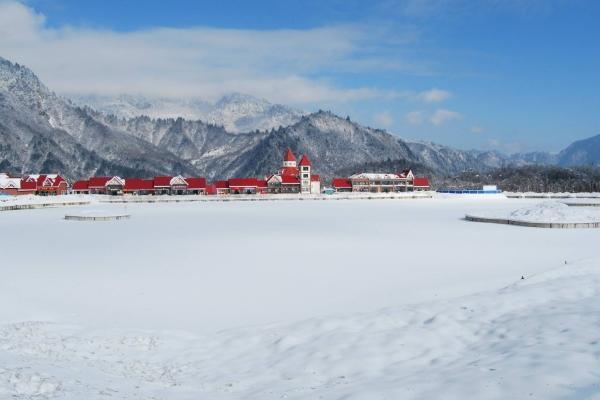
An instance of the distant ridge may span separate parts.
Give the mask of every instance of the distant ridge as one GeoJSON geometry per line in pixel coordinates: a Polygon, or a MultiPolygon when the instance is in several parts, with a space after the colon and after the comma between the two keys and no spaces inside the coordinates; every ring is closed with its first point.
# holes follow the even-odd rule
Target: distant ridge
{"type": "MultiPolygon", "coordinates": [[[[257,122],[247,115],[277,115],[278,109],[292,120],[281,120],[281,126],[247,132],[230,132],[222,124],[195,119],[173,118],[153,118],[146,116],[123,117],[86,107],[81,107],[47,89],[28,68],[0,58],[0,170],[16,173],[59,172],[71,179],[96,175],[148,176],[166,174],[202,175],[212,179],[240,176],[263,176],[277,169],[284,150],[289,146],[296,152],[309,154],[315,169],[326,179],[346,171],[357,171],[361,168],[384,168],[386,162],[406,163],[405,167],[416,166],[433,175],[448,176],[471,170],[484,171],[514,165],[554,164],[567,165],[596,165],[600,159],[600,136],[576,142],[557,155],[545,153],[533,153],[510,155],[489,151],[464,151],[433,143],[406,141],[383,130],[364,126],[326,111],[303,115],[290,113],[287,108],[238,94],[225,97],[215,109],[221,118],[232,118],[239,128],[244,120],[249,126],[257,122]]],[[[152,107],[139,98],[136,108],[152,107]]]]}

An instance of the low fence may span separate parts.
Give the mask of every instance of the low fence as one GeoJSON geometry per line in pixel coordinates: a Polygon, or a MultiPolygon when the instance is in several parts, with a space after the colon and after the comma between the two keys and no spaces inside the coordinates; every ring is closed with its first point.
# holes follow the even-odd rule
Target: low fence
{"type": "Polygon", "coordinates": [[[546,193],[524,192],[504,192],[505,196],[509,198],[520,198],[543,199],[600,199],[600,193],[546,193]]]}
{"type": "Polygon", "coordinates": [[[91,201],[79,201],[77,202],[62,202],[42,203],[20,204],[8,205],[4,206],[0,206],[0,211],[10,211],[21,210],[36,209],[58,207],[75,206],[82,205],[86,205],[91,204],[91,201]]]}
{"type": "Polygon", "coordinates": [[[249,195],[245,194],[235,195],[217,195],[167,196],[142,195],[130,196],[97,196],[98,201],[102,203],[166,203],[189,202],[204,202],[251,201],[308,201],[355,200],[397,199],[402,199],[433,198],[432,192],[404,192],[402,193],[351,193],[338,193],[330,195],[297,195],[275,194],[267,194],[249,195]]]}
{"type": "Polygon", "coordinates": [[[465,217],[466,221],[511,225],[527,227],[546,228],[566,229],[577,228],[600,228],[600,222],[589,222],[569,223],[547,222],[536,222],[513,220],[509,219],[485,217],[466,215],[465,217]]]}
{"type": "Polygon", "coordinates": [[[73,215],[65,215],[64,220],[80,221],[106,221],[125,220],[130,219],[131,216],[128,214],[121,215],[98,216],[73,215]]]}

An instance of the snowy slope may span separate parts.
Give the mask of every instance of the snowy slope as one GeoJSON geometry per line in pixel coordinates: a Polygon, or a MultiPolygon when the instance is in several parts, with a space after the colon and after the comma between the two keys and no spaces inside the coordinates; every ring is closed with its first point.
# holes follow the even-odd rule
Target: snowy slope
{"type": "Polygon", "coordinates": [[[304,115],[301,111],[279,104],[272,104],[265,100],[248,95],[236,93],[232,93],[223,97],[214,103],[197,98],[186,99],[182,98],[154,98],[142,96],[122,95],[113,97],[93,95],[83,96],[70,96],[76,103],[90,107],[104,113],[128,119],[143,116],[157,119],[175,118],[182,118],[190,120],[201,120],[208,123],[224,127],[230,133],[250,132],[256,130],[267,130],[296,123],[304,115]]]}
{"type": "Polygon", "coordinates": [[[69,178],[109,173],[116,174],[138,174],[195,173],[195,168],[172,153],[161,149],[122,130],[106,124],[86,110],[74,106],[69,102],[53,93],[41,83],[34,73],[25,67],[0,58],[0,169],[18,173],[45,172],[60,173],[69,178]]]}
{"type": "MultiPolygon", "coordinates": [[[[436,199],[390,201],[288,202],[126,205],[133,219],[115,224],[72,223],[61,220],[65,208],[1,214],[0,240],[6,244],[10,231],[11,247],[0,265],[0,304],[11,305],[0,308],[0,398],[25,399],[151,399],[425,399],[505,398],[588,399],[598,394],[600,304],[600,261],[594,244],[600,240],[600,230],[539,230],[461,221],[466,210],[488,211],[537,204],[529,200],[473,201],[436,199]],[[68,254],[53,263],[46,255],[69,242],[68,254]],[[110,257],[88,257],[98,251],[98,242],[110,250],[110,257]],[[295,248],[310,249],[310,257],[290,256],[295,248]]],[[[114,210],[124,206],[105,205],[114,210]]]]}

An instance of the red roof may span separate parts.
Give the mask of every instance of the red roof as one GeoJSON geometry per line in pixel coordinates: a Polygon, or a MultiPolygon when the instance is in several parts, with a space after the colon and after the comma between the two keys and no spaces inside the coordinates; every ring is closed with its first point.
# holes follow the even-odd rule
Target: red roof
{"type": "Polygon", "coordinates": [[[215,187],[218,189],[222,189],[230,187],[228,181],[224,180],[220,180],[215,182],[215,187]]]}
{"type": "Polygon", "coordinates": [[[258,182],[256,178],[232,178],[228,180],[228,184],[230,188],[235,187],[242,187],[247,188],[252,187],[256,187],[258,186],[258,182]]]}
{"type": "Polygon", "coordinates": [[[206,188],[206,180],[205,178],[197,177],[198,178],[188,177],[190,178],[185,178],[185,179],[188,184],[188,189],[201,189],[206,188]]]}
{"type": "Polygon", "coordinates": [[[316,181],[320,181],[320,175],[314,174],[312,175],[311,176],[311,181],[316,182],[316,181]]]}
{"type": "Polygon", "coordinates": [[[346,178],[334,178],[332,182],[333,187],[338,189],[341,188],[352,188],[352,185],[350,179],[346,178]]]}
{"type": "Polygon", "coordinates": [[[173,178],[174,177],[168,176],[156,176],[158,177],[154,177],[154,187],[169,187],[171,186],[170,183],[173,178]]]}
{"type": "Polygon", "coordinates": [[[37,188],[39,188],[43,187],[43,184],[46,178],[46,177],[45,173],[44,175],[39,175],[37,181],[37,188]]]}
{"type": "Polygon", "coordinates": [[[128,177],[125,181],[124,191],[143,190],[153,190],[155,185],[153,180],[151,179],[129,178],[128,177]]]}
{"type": "Polygon", "coordinates": [[[89,181],[85,180],[79,180],[81,181],[76,181],[73,185],[72,189],[75,190],[87,190],[89,187],[89,181]]]}
{"type": "Polygon", "coordinates": [[[298,169],[295,167],[285,167],[281,169],[281,175],[284,176],[284,175],[296,177],[299,173],[298,174],[298,169]]]}
{"type": "Polygon", "coordinates": [[[268,184],[267,186],[267,180],[257,180],[257,186],[261,188],[267,188],[268,184]]]}
{"type": "Polygon", "coordinates": [[[18,189],[22,191],[27,190],[34,190],[34,192],[37,188],[37,183],[33,180],[21,179],[20,189],[18,189]]]}
{"type": "Polygon", "coordinates": [[[420,187],[427,187],[431,186],[429,184],[428,178],[424,177],[415,177],[413,180],[413,186],[420,187]]]}
{"type": "Polygon", "coordinates": [[[282,180],[282,184],[300,184],[300,182],[298,178],[293,176],[285,175],[283,175],[281,176],[282,180]]]}
{"type": "Polygon", "coordinates": [[[311,166],[311,163],[306,154],[303,154],[299,163],[300,166],[311,166]]]}
{"type": "Polygon", "coordinates": [[[110,177],[91,177],[88,184],[89,188],[92,188],[105,187],[106,183],[112,178],[110,177]]]}
{"type": "Polygon", "coordinates": [[[284,161],[296,161],[296,159],[291,149],[289,148],[288,148],[284,157],[284,161]]]}

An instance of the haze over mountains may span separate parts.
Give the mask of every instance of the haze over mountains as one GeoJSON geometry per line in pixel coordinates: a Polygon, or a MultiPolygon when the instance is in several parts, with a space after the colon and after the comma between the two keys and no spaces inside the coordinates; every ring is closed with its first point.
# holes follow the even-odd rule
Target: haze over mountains
{"type": "Polygon", "coordinates": [[[84,96],[72,96],[71,99],[76,103],[83,106],[88,106],[96,110],[123,118],[131,118],[141,116],[147,116],[153,118],[182,118],[192,120],[200,120],[213,124],[223,126],[229,133],[239,133],[257,130],[266,130],[294,124],[306,113],[296,109],[282,105],[270,103],[266,100],[239,93],[232,93],[213,103],[197,98],[188,99],[182,98],[151,98],[139,95],[122,95],[113,97],[92,95],[84,96]]]}
{"type": "Polygon", "coordinates": [[[81,97],[71,101],[52,93],[28,68],[0,58],[0,170],[16,173],[59,172],[71,179],[95,175],[147,176],[161,174],[203,175],[211,179],[235,176],[262,176],[278,168],[281,161],[281,155],[286,147],[309,154],[316,170],[327,179],[339,172],[357,170],[389,160],[440,175],[452,175],[468,169],[484,170],[511,165],[543,164],[576,165],[597,164],[600,160],[600,136],[576,142],[558,154],[538,153],[508,155],[490,151],[465,151],[431,143],[406,141],[383,130],[363,126],[349,119],[324,111],[309,114],[281,105],[274,105],[247,95],[232,94],[215,103],[192,100],[151,99],[131,96],[107,97],[81,97]]]}

